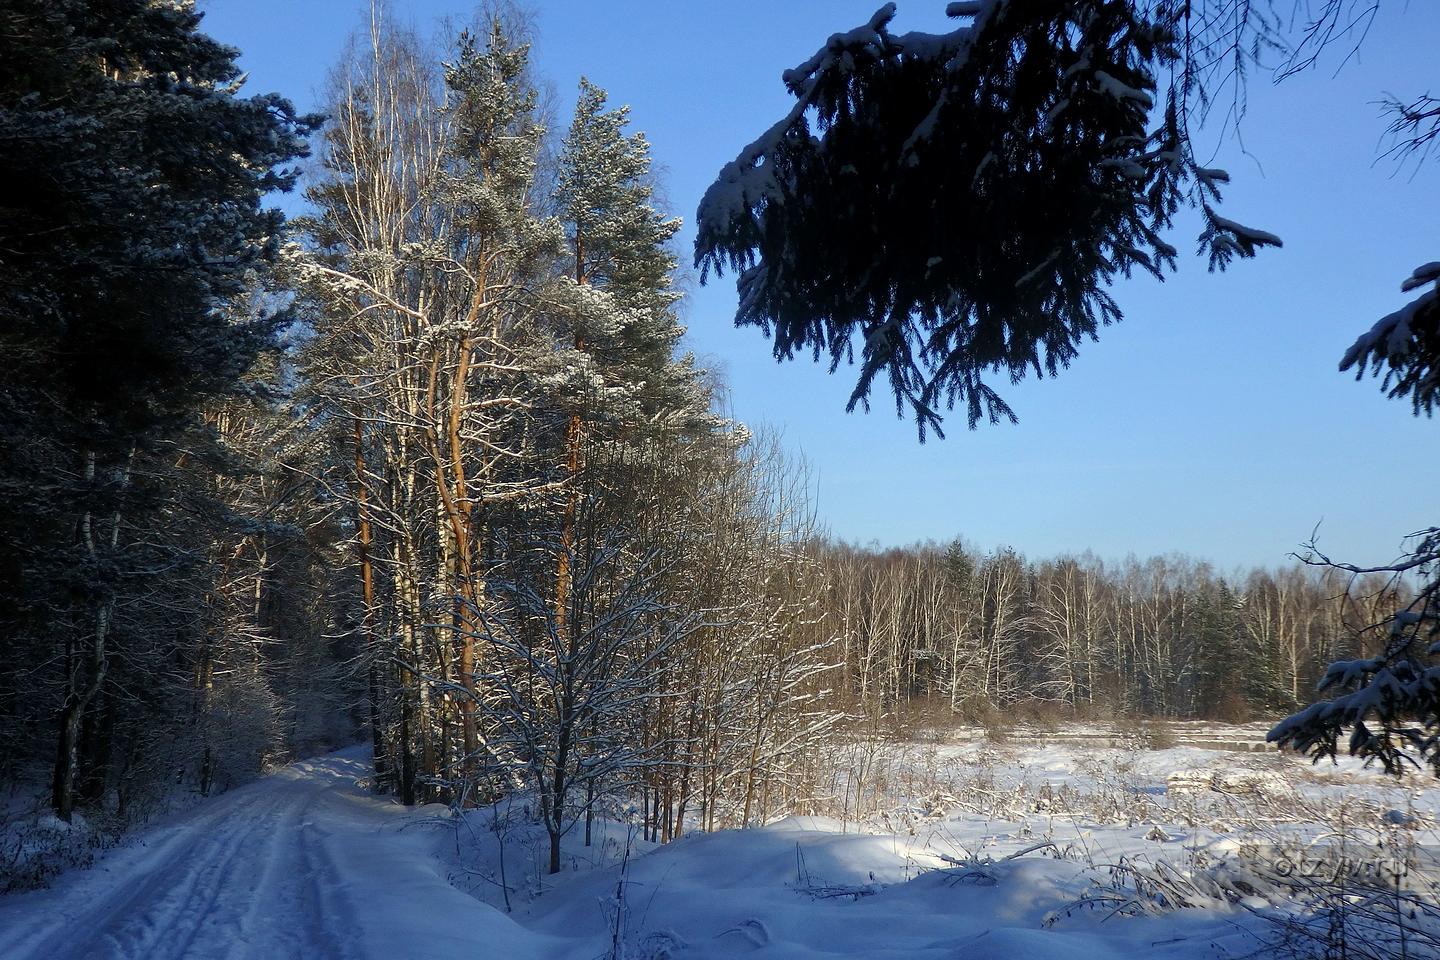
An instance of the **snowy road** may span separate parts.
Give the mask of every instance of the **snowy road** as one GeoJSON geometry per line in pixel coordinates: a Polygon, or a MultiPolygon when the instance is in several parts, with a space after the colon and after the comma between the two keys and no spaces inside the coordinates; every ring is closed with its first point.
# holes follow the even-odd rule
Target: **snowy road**
{"type": "Polygon", "coordinates": [[[147,832],[139,844],[109,853],[94,869],[66,874],[52,889],[0,899],[0,958],[7,960],[177,960],[183,958],[362,960],[369,958],[477,956],[477,948],[511,944],[521,956],[535,953],[537,938],[491,908],[452,888],[424,848],[435,841],[433,830],[399,830],[415,815],[367,793],[359,781],[369,773],[366,751],[358,748],[288,767],[274,775],[222,795],[175,820],[147,832]]]}
{"type": "Polygon", "coordinates": [[[501,836],[488,830],[483,809],[467,830],[452,831],[432,811],[410,810],[367,792],[368,750],[357,748],[289,766],[274,775],[205,802],[102,857],[94,868],[64,874],[51,889],[0,898],[0,960],[489,960],[595,960],[621,939],[625,956],[723,960],[742,954],[797,960],[1053,960],[1194,960],[1262,954],[1249,912],[1198,909],[1109,921],[1109,911],[1073,910],[1117,852],[1181,855],[1180,835],[1157,840],[1146,823],[1083,827],[1085,848],[1103,858],[1005,857],[1055,830],[1081,830],[1051,821],[1030,825],[962,811],[915,834],[857,833],[824,817],[793,817],[763,829],[689,835],[661,847],[641,844],[623,868],[615,860],[634,831],[621,824],[588,849],[573,837],[559,878],[538,873],[549,853],[537,826],[520,816],[501,836]],[[936,854],[965,855],[972,849],[996,854],[980,875],[936,854]],[[495,867],[507,861],[515,913],[499,910],[495,867]],[[450,873],[474,895],[452,886],[450,873]]]}

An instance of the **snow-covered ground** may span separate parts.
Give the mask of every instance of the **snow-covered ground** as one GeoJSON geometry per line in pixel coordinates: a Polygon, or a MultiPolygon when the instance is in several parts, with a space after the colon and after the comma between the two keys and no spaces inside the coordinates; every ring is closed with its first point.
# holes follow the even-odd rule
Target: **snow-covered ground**
{"type": "MultiPolygon", "coordinates": [[[[937,743],[867,746],[829,806],[842,816],[793,816],[762,829],[687,836],[663,847],[642,842],[621,820],[599,821],[593,846],[569,837],[562,874],[545,876],[543,838],[520,799],[453,818],[441,807],[410,811],[366,792],[367,757],[360,747],[302,763],[207,802],[44,890],[0,898],[0,957],[10,960],[203,957],[262,958],[712,958],[742,956],[802,958],[1205,958],[1273,955],[1308,942],[1303,912],[1285,904],[1288,882],[1307,861],[1351,843],[1350,859],[1362,866],[1402,853],[1414,865],[1435,861],[1440,792],[1424,779],[1397,785],[1352,764],[1315,768],[1296,758],[1182,745],[1147,750],[1123,733],[1072,731],[1067,737],[1017,735],[1004,744],[958,735],[937,743]],[[1290,868],[1274,870],[1279,850],[1290,868]]],[[[1427,872],[1416,866],[1401,885],[1433,897],[1427,872]]],[[[1440,957],[1427,941],[1407,933],[1409,957],[1440,957]]],[[[1235,727],[1212,741],[1245,740],[1254,732],[1235,727]]],[[[1373,930],[1355,928],[1356,946],[1378,943],[1373,930]]]]}
{"type": "Polygon", "coordinates": [[[544,955],[543,938],[521,930],[507,918],[448,884],[433,854],[435,837],[407,828],[417,816],[367,792],[362,782],[369,769],[366,751],[355,748],[290,766],[273,775],[220,796],[102,857],[92,869],[67,873],[48,889],[0,898],[0,957],[10,960],[98,960],[102,958],[261,958],[476,957],[479,943],[501,957],[512,944],[517,957],[544,955]]]}

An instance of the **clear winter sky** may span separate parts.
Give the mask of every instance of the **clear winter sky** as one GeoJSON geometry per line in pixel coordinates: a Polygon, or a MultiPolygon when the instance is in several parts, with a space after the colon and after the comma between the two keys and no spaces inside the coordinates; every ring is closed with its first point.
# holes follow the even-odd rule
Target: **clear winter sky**
{"type": "MultiPolygon", "coordinates": [[[[778,364],[760,330],[733,327],[735,296],[731,277],[693,288],[685,309],[690,348],[729,377],[735,415],[751,424],[770,424],[813,466],[822,520],[842,539],[891,545],[961,535],[983,549],[1008,543],[1035,559],[1089,549],[1106,558],[1184,551],[1221,568],[1281,564],[1320,522],[1320,546],[1334,557],[1369,563],[1393,558],[1403,534],[1440,520],[1440,422],[1412,417],[1408,403],[1385,400],[1374,381],[1337,374],[1336,363],[1354,337],[1404,302],[1398,285],[1414,266],[1440,257],[1435,187],[1440,161],[1415,173],[1378,158],[1384,124],[1374,102],[1386,90],[1404,97],[1438,87],[1432,44],[1440,31],[1440,3],[1388,0],[1359,55],[1336,73],[1344,50],[1333,51],[1320,69],[1273,87],[1267,75],[1254,75],[1241,145],[1213,130],[1202,138],[1234,179],[1222,210],[1230,218],[1281,234],[1286,246],[1212,276],[1194,256],[1165,284],[1138,277],[1117,290],[1127,320],[1104,331],[1061,376],[1002,390],[1022,422],[970,432],[953,416],[945,440],[918,445],[913,427],[880,395],[870,415],[843,412],[854,377],[800,360],[778,364]]],[[[537,67],[554,87],[559,124],[566,123],[582,73],[631,106],[634,125],[650,137],[672,210],[687,221],[681,248],[688,264],[695,207],[716,172],[789,106],[779,75],[817,50],[830,33],[865,22],[880,0],[532,0],[538,26],[537,67]]],[[[241,49],[251,92],[279,91],[309,109],[347,34],[361,25],[364,0],[200,0],[207,32],[241,49]]],[[[394,0],[395,13],[428,30],[440,16],[470,13],[463,0],[394,0]]],[[[901,0],[896,29],[945,29],[944,0],[901,0]]],[[[1188,254],[1196,231],[1188,224],[1170,239],[1188,254]]]]}

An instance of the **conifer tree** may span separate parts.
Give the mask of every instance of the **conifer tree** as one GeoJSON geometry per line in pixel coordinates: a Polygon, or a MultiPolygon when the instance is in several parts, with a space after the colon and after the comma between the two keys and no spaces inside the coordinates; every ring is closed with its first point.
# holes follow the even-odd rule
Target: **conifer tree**
{"type": "Polygon", "coordinates": [[[1192,599],[1193,610],[1187,619],[1189,643],[1192,649],[1196,675],[1191,685],[1191,696],[1198,710],[1219,714],[1222,719],[1242,721],[1245,717],[1232,715],[1247,702],[1259,702],[1259,698],[1250,698],[1259,679],[1254,670],[1256,657],[1252,648],[1246,644],[1240,614],[1242,603],[1223,578],[1214,583],[1204,583],[1192,599]]]}
{"type": "Polygon", "coordinates": [[[432,413],[429,434],[451,553],[458,679],[464,691],[459,700],[464,746],[463,773],[470,774],[482,748],[476,723],[476,643],[486,602],[484,583],[488,509],[499,502],[526,495],[532,477],[521,472],[516,490],[502,494],[497,489],[506,468],[524,460],[503,446],[517,437],[515,419],[525,412],[524,394],[513,344],[529,334],[534,317],[534,291],[560,245],[556,223],[534,216],[536,170],[544,129],[536,117],[538,95],[529,79],[529,46],[514,39],[497,17],[484,41],[467,32],[460,36],[458,56],[447,66],[445,78],[451,99],[443,199],[454,225],[450,256],[467,283],[453,320],[453,339],[438,344],[427,395],[430,410],[439,409],[435,373],[441,350],[451,355],[443,421],[432,413]],[[488,443],[471,443],[464,428],[473,397],[493,406],[484,418],[488,443]]]}
{"type": "Polygon", "coordinates": [[[693,374],[673,356],[682,331],[674,311],[680,295],[673,282],[677,259],[667,246],[680,227],[680,220],[666,217],[655,208],[649,145],[643,133],[626,134],[629,107],[608,109],[606,92],[583,79],[575,115],[563,144],[556,197],[572,255],[574,283],[604,294],[589,303],[580,302],[570,316],[571,337],[581,360],[596,369],[604,383],[606,412],[596,411],[595,418],[636,427],[643,419],[675,417],[677,411],[692,411],[698,399],[693,374]]]}
{"type": "Polygon", "coordinates": [[[674,285],[675,258],[667,246],[681,224],[655,209],[648,142],[642,133],[626,134],[628,107],[608,109],[606,92],[582,78],[574,119],[563,144],[555,198],[569,245],[571,269],[556,294],[562,304],[555,317],[569,343],[554,358],[563,371],[559,384],[566,417],[564,474],[568,487],[562,516],[555,599],[556,618],[563,629],[570,590],[570,560],[580,505],[583,456],[587,443],[637,441],[658,431],[692,430],[712,423],[707,417],[709,398],[690,357],[675,358],[675,348],[683,332],[674,312],[680,296],[674,285]]]}
{"type": "MultiPolygon", "coordinates": [[[[276,325],[272,312],[239,313],[223,309],[275,255],[281,215],[260,205],[265,193],[290,187],[295,173],[284,165],[304,154],[304,135],[316,124],[277,95],[240,97],[236,52],[199,32],[200,16],[189,2],[126,0],[100,5],[73,0],[19,0],[0,11],[0,318],[0,351],[8,358],[0,398],[0,482],[1,595],[27,597],[24,608],[0,610],[10,635],[59,638],[56,647],[35,654],[61,668],[53,797],[56,812],[68,819],[94,706],[104,690],[115,647],[134,639],[117,631],[116,610],[122,598],[146,595],[145,578],[159,568],[147,557],[172,478],[156,467],[176,458],[202,401],[233,389],[276,325]]],[[[127,613],[128,628],[145,632],[133,606],[127,613]]]]}
{"type": "Polygon", "coordinates": [[[1120,313],[1108,285],[1136,270],[1162,276],[1178,253],[1164,235],[1182,204],[1197,207],[1205,224],[1198,241],[1214,269],[1280,240],[1222,217],[1214,210],[1227,174],[1197,164],[1189,139],[1190,113],[1206,92],[1194,65],[1206,59],[1198,47],[1216,40],[1189,34],[1188,4],[1126,0],[981,0],[947,5],[960,26],[946,34],[891,33],[896,4],[884,4],[865,25],[833,35],[817,53],[783,77],[796,102],[790,111],[722,169],[700,204],[694,259],[703,272],[735,270],[740,300],[735,323],[759,326],[772,340],[777,358],[827,355],[831,369],[858,360],[859,374],[848,408],[867,404],[876,377],[889,382],[899,412],[913,411],[922,441],[949,407],[960,405],[969,424],[1016,418],[990,379],[1053,375],[1120,313]]]}

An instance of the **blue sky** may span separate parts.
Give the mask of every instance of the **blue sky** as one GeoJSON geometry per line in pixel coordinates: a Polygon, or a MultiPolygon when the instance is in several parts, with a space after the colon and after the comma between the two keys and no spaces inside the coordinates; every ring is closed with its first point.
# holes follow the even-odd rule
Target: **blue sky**
{"type": "MultiPolygon", "coordinates": [[[[969,432],[953,417],[946,440],[918,444],[913,426],[882,397],[869,415],[843,412],[854,377],[803,361],[778,364],[759,330],[733,328],[735,295],[729,278],[693,288],[685,308],[690,348],[729,377],[736,417],[782,431],[787,446],[812,465],[822,519],[838,538],[889,545],[958,535],[983,548],[1007,543],[1036,558],[1089,549],[1106,558],[1183,551],[1224,568],[1280,564],[1319,524],[1320,546],[1334,557],[1369,563],[1391,559],[1403,534],[1437,521],[1440,423],[1412,417],[1408,403],[1384,400],[1375,382],[1338,374],[1335,363],[1355,336],[1404,302],[1398,285],[1414,266],[1440,257],[1433,192],[1439,167],[1400,171],[1378,157],[1383,127],[1375,101],[1382,93],[1421,94],[1436,80],[1431,55],[1440,22],[1440,4],[1387,2],[1360,54],[1338,71],[1340,55],[1276,88],[1258,72],[1252,80],[1242,143],[1215,130],[1198,138],[1234,176],[1223,210],[1228,217],[1281,234],[1286,247],[1213,275],[1193,256],[1164,284],[1140,277],[1116,289],[1127,319],[1084,347],[1070,371],[1003,391],[1022,422],[969,432]]],[[[866,21],[879,0],[668,0],[536,0],[537,65],[555,91],[559,123],[565,124],[582,73],[631,106],[634,125],[650,137],[671,208],[687,222],[681,241],[688,258],[694,208],[717,170],[788,108],[779,73],[809,57],[831,32],[866,21]]],[[[315,92],[367,5],[355,0],[200,0],[209,33],[240,48],[251,91],[279,90],[306,108],[315,106],[315,92]]],[[[442,15],[466,16],[472,5],[444,0],[395,1],[394,12],[428,30],[442,15]]],[[[903,0],[896,29],[944,28],[942,0],[903,0]]],[[[1195,229],[1185,223],[1171,241],[1192,251],[1195,229]]]]}

